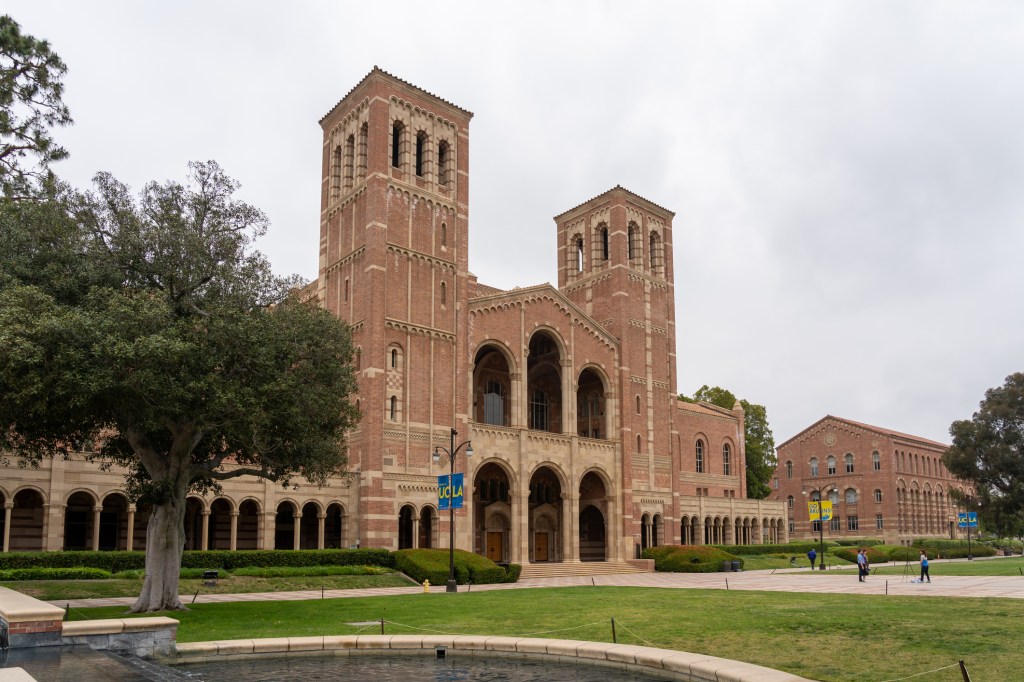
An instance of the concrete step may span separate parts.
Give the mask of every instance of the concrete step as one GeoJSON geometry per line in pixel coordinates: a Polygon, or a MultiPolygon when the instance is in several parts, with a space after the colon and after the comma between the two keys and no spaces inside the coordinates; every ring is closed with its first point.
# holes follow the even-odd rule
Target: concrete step
{"type": "Polygon", "coordinates": [[[547,562],[523,564],[520,579],[548,578],[570,576],[587,576],[641,573],[650,572],[647,568],[625,562],[607,561],[605,562],[547,562]]]}

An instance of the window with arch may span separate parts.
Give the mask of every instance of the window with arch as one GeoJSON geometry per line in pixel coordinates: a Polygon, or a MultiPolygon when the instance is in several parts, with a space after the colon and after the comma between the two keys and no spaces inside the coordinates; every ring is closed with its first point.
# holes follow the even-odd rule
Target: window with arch
{"type": "Polygon", "coordinates": [[[437,163],[438,169],[438,184],[444,187],[448,187],[450,182],[450,148],[447,141],[440,141],[438,148],[438,159],[437,163]]]}
{"type": "Polygon", "coordinates": [[[341,179],[343,160],[343,152],[340,144],[334,148],[332,153],[330,179],[330,200],[333,201],[339,197],[341,186],[341,179]]]}
{"type": "Polygon", "coordinates": [[[844,457],[845,465],[845,469],[846,473],[854,473],[854,457],[852,453],[847,453],[844,457]]]}
{"type": "Polygon", "coordinates": [[[601,259],[606,262],[609,258],[609,235],[607,226],[602,226],[599,230],[599,237],[601,249],[601,259]]]}
{"type": "Polygon", "coordinates": [[[704,473],[704,444],[702,440],[698,439],[695,446],[695,469],[696,473],[704,473]]]}
{"type": "Polygon", "coordinates": [[[838,490],[834,489],[829,492],[829,499],[833,505],[839,505],[839,494],[838,490]]]}
{"type": "Polygon", "coordinates": [[[872,467],[874,471],[880,471],[881,467],[880,456],[879,452],[876,451],[872,453],[872,467]]]}
{"type": "Polygon", "coordinates": [[[575,272],[579,273],[583,272],[584,266],[584,244],[582,236],[578,235],[574,238],[573,245],[573,254],[572,252],[573,265],[575,272]]]}
{"type": "Polygon", "coordinates": [[[440,244],[442,249],[446,248],[447,244],[447,230],[446,223],[442,223],[440,229],[440,244]]]}
{"type": "Polygon", "coordinates": [[[660,239],[660,235],[655,231],[651,231],[649,237],[649,255],[650,269],[653,274],[661,274],[662,270],[662,252],[660,239]]]}
{"type": "Polygon", "coordinates": [[[349,302],[349,280],[347,277],[344,281],[344,302],[349,302]]]}
{"type": "Polygon", "coordinates": [[[636,394],[635,399],[635,406],[636,413],[637,415],[641,414],[641,403],[640,396],[636,394]]]}
{"type": "Polygon", "coordinates": [[[635,239],[636,228],[635,224],[631,222],[628,226],[627,235],[628,257],[629,260],[633,260],[636,256],[635,239]]]}
{"type": "Polygon", "coordinates": [[[793,475],[793,465],[792,461],[786,461],[786,474],[788,479],[792,479],[793,475]]]}
{"type": "Polygon", "coordinates": [[[882,491],[879,489],[875,489],[874,492],[874,500],[877,504],[882,502],[882,491]]]}
{"type": "Polygon", "coordinates": [[[427,133],[423,131],[419,131],[416,136],[415,157],[415,175],[418,177],[423,177],[426,170],[427,133]]]}
{"type": "Polygon", "coordinates": [[[827,459],[827,469],[828,475],[836,475],[836,458],[830,455],[827,459]]]}
{"type": "Polygon", "coordinates": [[[809,463],[810,467],[810,473],[811,477],[815,477],[819,476],[819,463],[817,458],[812,458],[809,463]]]}
{"type": "Polygon", "coordinates": [[[506,394],[504,386],[501,382],[492,379],[487,382],[484,395],[484,423],[505,426],[505,410],[506,394]]]}
{"type": "Polygon", "coordinates": [[[404,126],[401,121],[395,121],[392,125],[391,166],[397,168],[401,168],[401,148],[404,126]]]}
{"type": "Polygon", "coordinates": [[[354,355],[354,360],[355,368],[358,372],[361,368],[361,348],[356,348],[354,355]]]}
{"type": "Polygon", "coordinates": [[[794,509],[794,496],[790,495],[787,499],[787,505],[788,509],[794,509]]]}
{"type": "Polygon", "coordinates": [[[722,449],[723,475],[731,475],[731,449],[729,443],[724,443],[722,449]]]}
{"type": "Polygon", "coordinates": [[[845,492],[845,503],[848,505],[857,504],[857,493],[856,489],[852,488],[847,488],[845,492]]]}
{"type": "Polygon", "coordinates": [[[636,435],[636,452],[638,453],[642,452],[642,439],[640,435],[636,435]]]}
{"type": "Polygon", "coordinates": [[[396,370],[397,366],[398,353],[397,349],[392,349],[390,353],[390,367],[396,370]]]}
{"type": "Polygon", "coordinates": [[[549,426],[549,405],[547,396],[543,391],[538,389],[531,394],[530,401],[531,428],[537,430],[548,430],[549,426]]]}
{"type": "Polygon", "coordinates": [[[440,284],[440,303],[442,307],[447,306],[447,283],[442,281],[440,284]]]}
{"type": "Polygon", "coordinates": [[[350,189],[354,186],[355,170],[355,135],[349,135],[346,141],[345,152],[345,172],[344,185],[346,190],[350,189]]]}
{"type": "Polygon", "coordinates": [[[397,418],[397,400],[396,396],[391,396],[389,403],[389,412],[390,420],[395,421],[397,418]]]}
{"type": "Polygon", "coordinates": [[[365,179],[367,166],[368,123],[364,122],[360,128],[359,139],[358,144],[357,179],[361,180],[365,179]]]}

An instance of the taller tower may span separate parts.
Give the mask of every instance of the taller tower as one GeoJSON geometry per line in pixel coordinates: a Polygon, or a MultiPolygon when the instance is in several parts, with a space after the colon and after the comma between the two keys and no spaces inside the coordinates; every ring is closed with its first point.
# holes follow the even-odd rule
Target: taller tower
{"type": "Polygon", "coordinates": [[[558,284],[563,293],[620,340],[619,399],[624,497],[623,534],[639,538],[640,497],[657,499],[662,509],[677,510],[664,520],[666,524],[678,517],[678,494],[673,483],[678,477],[674,426],[676,378],[672,220],[675,214],[619,186],[555,217],[558,233],[558,284]]]}
{"type": "Polygon", "coordinates": [[[375,68],[319,121],[323,131],[320,249],[318,296],[321,304],[351,325],[356,349],[361,423],[350,439],[350,470],[358,473],[358,484],[349,489],[349,519],[357,505],[359,529],[349,528],[345,535],[371,547],[425,546],[437,535],[437,519],[412,517],[396,536],[395,521],[404,512],[395,507],[399,488],[436,500],[436,481],[429,469],[433,445],[447,445],[451,428],[468,433],[469,399],[465,363],[458,360],[467,357],[468,203],[468,127],[472,113],[375,68]]]}

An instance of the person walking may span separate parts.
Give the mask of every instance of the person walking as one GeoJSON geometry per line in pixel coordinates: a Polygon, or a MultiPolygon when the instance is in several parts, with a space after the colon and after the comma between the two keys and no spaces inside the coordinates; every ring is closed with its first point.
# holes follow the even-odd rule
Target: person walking
{"type": "Polygon", "coordinates": [[[857,558],[859,581],[864,583],[867,573],[867,559],[865,549],[860,549],[858,552],[857,558]]]}
{"type": "Polygon", "coordinates": [[[811,548],[807,555],[811,565],[811,569],[814,570],[817,554],[814,548],[811,548]]]}
{"type": "Polygon", "coordinates": [[[930,583],[929,562],[926,552],[922,549],[919,560],[921,568],[921,576],[920,581],[930,583]]]}

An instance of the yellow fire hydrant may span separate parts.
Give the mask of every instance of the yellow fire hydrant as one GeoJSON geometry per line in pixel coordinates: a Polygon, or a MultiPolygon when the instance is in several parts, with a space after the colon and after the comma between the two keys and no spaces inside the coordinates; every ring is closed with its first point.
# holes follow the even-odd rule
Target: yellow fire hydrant
{"type": "Polygon", "coordinates": [[[430,588],[431,584],[430,584],[429,580],[425,579],[423,583],[423,589],[424,593],[430,593],[430,588]]]}

